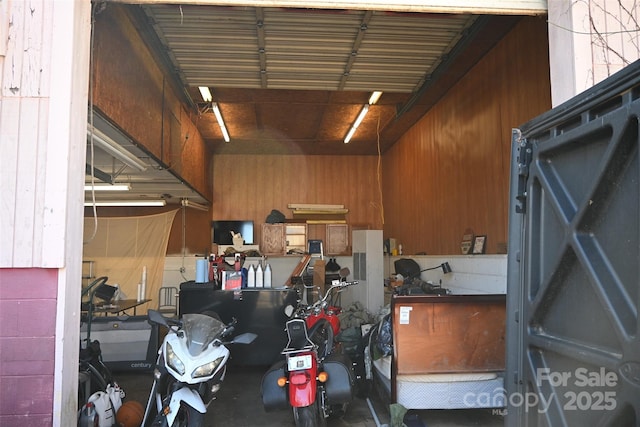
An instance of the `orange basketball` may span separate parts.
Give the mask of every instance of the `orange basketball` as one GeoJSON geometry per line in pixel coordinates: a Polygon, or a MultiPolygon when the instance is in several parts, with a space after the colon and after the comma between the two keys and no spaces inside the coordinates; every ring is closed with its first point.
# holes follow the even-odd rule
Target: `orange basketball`
{"type": "Polygon", "coordinates": [[[117,412],[116,416],[116,420],[119,426],[126,427],[140,427],[144,416],[144,409],[141,403],[137,401],[128,401],[123,403],[117,412]]]}

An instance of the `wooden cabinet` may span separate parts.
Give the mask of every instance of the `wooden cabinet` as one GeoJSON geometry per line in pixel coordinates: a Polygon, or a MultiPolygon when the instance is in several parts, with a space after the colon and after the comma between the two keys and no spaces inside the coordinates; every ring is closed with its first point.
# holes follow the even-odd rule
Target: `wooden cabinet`
{"type": "Polygon", "coordinates": [[[280,223],[276,224],[265,224],[262,225],[262,229],[260,245],[260,252],[264,255],[283,255],[285,252],[285,241],[283,224],[280,223]]]}
{"type": "Polygon", "coordinates": [[[260,243],[260,252],[264,255],[284,255],[293,253],[298,254],[307,253],[309,239],[318,239],[323,241],[323,245],[324,255],[330,256],[341,255],[351,255],[350,238],[351,227],[347,224],[326,224],[316,226],[310,230],[306,223],[284,223],[270,224],[266,223],[262,225],[262,231],[260,243]]]}
{"type": "Polygon", "coordinates": [[[262,225],[262,232],[260,246],[260,252],[264,255],[283,255],[291,253],[296,253],[300,254],[306,252],[307,238],[307,225],[304,223],[286,223],[268,224],[266,223],[262,225]]]}
{"type": "Polygon", "coordinates": [[[348,224],[326,224],[325,239],[326,240],[325,247],[325,255],[344,255],[349,253],[349,230],[350,228],[348,224]]]}

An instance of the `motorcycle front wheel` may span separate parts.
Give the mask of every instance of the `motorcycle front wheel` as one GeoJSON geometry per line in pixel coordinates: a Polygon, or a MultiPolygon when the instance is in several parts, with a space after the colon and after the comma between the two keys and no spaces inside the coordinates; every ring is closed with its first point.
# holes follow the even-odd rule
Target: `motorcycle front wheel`
{"type": "Polygon", "coordinates": [[[313,404],[305,407],[294,407],[293,409],[294,419],[296,427],[326,427],[326,421],[319,405],[317,399],[313,404]]]}
{"type": "Polygon", "coordinates": [[[152,425],[152,427],[202,427],[204,424],[204,420],[205,414],[199,412],[187,404],[182,401],[177,415],[172,425],[168,426],[166,417],[161,414],[157,416],[152,425]]]}

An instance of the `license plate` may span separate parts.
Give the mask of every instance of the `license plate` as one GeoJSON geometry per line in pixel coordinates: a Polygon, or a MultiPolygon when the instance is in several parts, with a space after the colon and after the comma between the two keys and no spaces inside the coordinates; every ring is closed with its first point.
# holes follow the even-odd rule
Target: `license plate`
{"type": "Polygon", "coordinates": [[[306,369],[310,369],[312,366],[312,355],[303,355],[301,356],[292,356],[288,358],[288,370],[291,371],[306,369]]]}

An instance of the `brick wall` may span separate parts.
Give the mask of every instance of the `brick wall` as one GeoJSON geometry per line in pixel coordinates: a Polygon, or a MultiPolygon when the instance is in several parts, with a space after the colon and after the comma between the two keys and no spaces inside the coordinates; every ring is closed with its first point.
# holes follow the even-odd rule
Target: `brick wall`
{"type": "Polygon", "coordinates": [[[0,416],[0,426],[19,426],[23,427],[52,425],[52,416],[54,373],[55,327],[57,296],[58,269],[0,269],[0,348],[0,416]]]}

